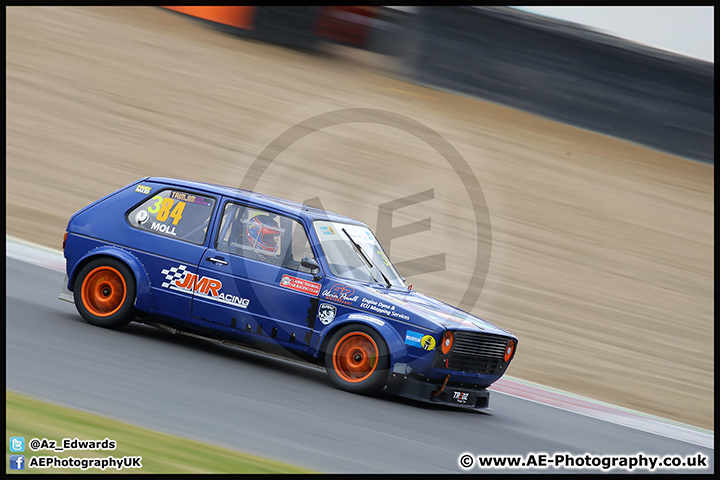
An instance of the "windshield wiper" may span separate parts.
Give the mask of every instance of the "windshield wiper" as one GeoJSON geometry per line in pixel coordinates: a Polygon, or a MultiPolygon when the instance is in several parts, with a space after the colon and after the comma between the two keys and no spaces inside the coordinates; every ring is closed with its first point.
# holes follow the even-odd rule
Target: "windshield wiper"
{"type": "Polygon", "coordinates": [[[377,281],[372,273],[373,268],[377,269],[380,273],[388,288],[392,286],[391,282],[388,279],[384,273],[379,268],[375,266],[365,254],[361,247],[348,233],[343,226],[342,230],[348,238],[356,251],[366,263],[369,269],[371,276],[376,283],[377,281]]]}

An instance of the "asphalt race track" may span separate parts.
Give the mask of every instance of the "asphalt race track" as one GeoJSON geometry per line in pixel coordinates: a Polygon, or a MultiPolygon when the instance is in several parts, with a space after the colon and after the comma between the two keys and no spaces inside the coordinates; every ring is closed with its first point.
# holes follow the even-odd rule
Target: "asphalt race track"
{"type": "MultiPolygon", "coordinates": [[[[323,370],[223,345],[174,335],[151,327],[133,324],[120,331],[109,331],[84,323],[72,304],[56,299],[64,274],[7,258],[6,279],[7,389],[141,426],[326,472],[401,473],[438,473],[461,472],[457,458],[466,452],[476,455],[494,454],[561,453],[608,455],[691,455],[699,453],[709,456],[709,469],[693,473],[714,472],[714,450],[598,420],[499,393],[491,395],[492,415],[421,404],[390,397],[368,398],[334,389],[323,370]]],[[[556,470],[532,469],[527,472],[551,473],[556,470]]],[[[592,470],[571,470],[577,473],[588,473],[592,470]]],[[[474,467],[470,472],[487,472],[474,467]]]]}

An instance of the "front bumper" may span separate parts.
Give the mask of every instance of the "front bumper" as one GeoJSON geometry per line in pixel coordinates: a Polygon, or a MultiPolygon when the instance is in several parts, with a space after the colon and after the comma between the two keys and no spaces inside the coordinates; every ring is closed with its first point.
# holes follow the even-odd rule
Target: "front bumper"
{"type": "Polygon", "coordinates": [[[489,413],[493,412],[489,407],[489,398],[490,392],[483,388],[469,388],[464,386],[450,385],[443,386],[443,382],[432,382],[422,381],[397,372],[391,372],[387,385],[387,393],[404,397],[428,403],[436,403],[455,407],[478,410],[484,413],[489,413]]]}

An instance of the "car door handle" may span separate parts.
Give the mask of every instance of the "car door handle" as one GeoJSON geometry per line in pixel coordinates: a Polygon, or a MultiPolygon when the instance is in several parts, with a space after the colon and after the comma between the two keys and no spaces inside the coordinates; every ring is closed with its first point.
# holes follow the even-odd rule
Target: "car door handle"
{"type": "Polygon", "coordinates": [[[206,260],[208,260],[217,264],[226,265],[229,263],[221,258],[206,257],[206,260]]]}

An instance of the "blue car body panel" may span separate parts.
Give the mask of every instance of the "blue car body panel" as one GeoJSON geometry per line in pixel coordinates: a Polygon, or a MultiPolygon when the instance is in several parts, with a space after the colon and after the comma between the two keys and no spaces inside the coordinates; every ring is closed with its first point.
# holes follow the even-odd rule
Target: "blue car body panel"
{"type": "MultiPolygon", "coordinates": [[[[362,222],[277,197],[221,186],[176,179],[146,177],[104,197],[75,213],[68,222],[65,255],[67,261],[68,289],[73,291],[79,270],[89,261],[102,256],[112,257],[126,264],[135,276],[136,284],[135,308],[140,314],[168,319],[179,328],[202,331],[219,338],[262,340],[321,361],[331,334],[346,324],[362,324],[377,331],[388,346],[392,375],[409,376],[436,386],[440,382],[472,386],[482,390],[504,374],[515,353],[517,338],[508,332],[476,316],[407,288],[366,283],[337,277],[332,274],[313,226],[314,220],[326,220],[362,226],[362,222]],[[319,273],[280,266],[219,250],[219,241],[222,211],[231,202],[282,215],[302,226],[319,267],[319,273]],[[131,212],[167,190],[202,205],[194,210],[210,217],[193,230],[181,234],[183,223],[168,217],[181,218],[183,211],[166,209],[166,223],[152,222],[153,231],[131,224],[131,212]],[[464,342],[463,353],[444,355],[439,352],[442,335],[449,330],[456,333],[456,342],[464,342]]],[[[137,213],[138,226],[141,221],[147,214],[137,213]]],[[[158,199],[155,209],[166,208],[158,199]]],[[[418,392],[425,388],[423,384],[412,391],[418,392]]]]}

